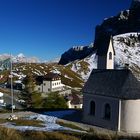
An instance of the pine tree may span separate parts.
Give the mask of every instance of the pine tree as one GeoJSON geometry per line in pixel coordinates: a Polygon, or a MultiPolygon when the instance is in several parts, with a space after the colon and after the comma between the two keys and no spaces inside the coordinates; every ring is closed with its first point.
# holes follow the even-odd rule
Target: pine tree
{"type": "Polygon", "coordinates": [[[26,104],[27,109],[28,108],[32,108],[33,106],[33,98],[32,98],[34,93],[35,83],[35,78],[34,80],[33,75],[30,74],[27,76],[26,77],[23,82],[24,82],[25,86],[25,88],[22,93],[22,99],[25,100],[26,104]]]}

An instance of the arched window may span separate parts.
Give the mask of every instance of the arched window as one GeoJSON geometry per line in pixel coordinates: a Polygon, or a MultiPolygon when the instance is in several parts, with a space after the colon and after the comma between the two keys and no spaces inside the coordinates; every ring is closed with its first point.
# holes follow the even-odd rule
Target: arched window
{"type": "Polygon", "coordinates": [[[96,102],[92,101],[90,103],[90,115],[95,115],[95,103],[96,102]]]}
{"type": "Polygon", "coordinates": [[[109,104],[107,104],[109,103],[105,104],[104,113],[104,118],[108,120],[110,120],[111,116],[111,108],[109,104]]]}
{"type": "Polygon", "coordinates": [[[109,60],[112,60],[112,52],[109,52],[109,60]]]}

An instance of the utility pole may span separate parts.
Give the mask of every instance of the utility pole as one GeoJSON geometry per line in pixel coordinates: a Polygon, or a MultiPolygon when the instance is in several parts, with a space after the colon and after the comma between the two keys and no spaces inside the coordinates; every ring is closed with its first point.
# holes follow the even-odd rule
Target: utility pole
{"type": "Polygon", "coordinates": [[[12,112],[12,116],[13,114],[13,69],[12,58],[12,54],[10,57],[10,71],[11,85],[11,100],[12,108],[11,106],[12,112]]]}

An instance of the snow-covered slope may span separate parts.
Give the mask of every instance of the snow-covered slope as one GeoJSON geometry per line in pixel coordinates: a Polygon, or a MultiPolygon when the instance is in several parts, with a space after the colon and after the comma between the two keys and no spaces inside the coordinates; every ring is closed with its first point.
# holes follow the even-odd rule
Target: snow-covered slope
{"type": "Polygon", "coordinates": [[[77,60],[68,64],[67,63],[67,67],[70,67],[72,71],[76,72],[77,73],[81,76],[84,81],[86,81],[88,78],[92,70],[92,69],[96,69],[97,67],[97,59],[96,52],[94,52],[94,53],[89,56],[88,56],[85,58],[81,60],[77,60]]]}
{"type": "MultiPolygon", "coordinates": [[[[128,64],[130,69],[132,70],[138,79],[140,79],[140,35],[137,33],[127,33],[125,34],[121,34],[113,37],[113,41],[115,52],[115,68],[117,69],[124,68],[126,64],[128,64]]],[[[81,60],[77,60],[66,65],[68,66],[72,69],[71,70],[77,73],[86,81],[88,78],[92,70],[97,68],[97,59],[96,50],[93,54],[81,60]]]]}
{"type": "MultiPolygon", "coordinates": [[[[14,63],[13,66],[13,70],[14,82],[22,82],[22,81],[26,76],[31,74],[35,76],[45,75],[50,72],[56,73],[60,75],[62,80],[62,83],[70,87],[79,88],[81,88],[82,87],[84,83],[82,77],[81,79],[80,75],[73,71],[67,66],[58,65],[57,63],[52,63],[48,64],[44,63],[14,63]]],[[[11,80],[7,77],[9,77],[9,71],[1,71],[0,76],[0,83],[4,83],[7,82],[7,79],[11,80]]]]}
{"type": "Polygon", "coordinates": [[[140,78],[140,35],[138,33],[134,33],[134,32],[132,33],[128,33],[115,36],[114,37],[114,46],[116,55],[115,58],[115,63],[117,68],[122,67],[126,66],[125,65],[125,64],[129,65],[129,67],[132,71],[133,72],[135,73],[139,80],[140,78]]]}
{"type": "Polygon", "coordinates": [[[136,65],[140,66],[140,39],[139,41],[137,33],[127,33],[125,34],[114,36],[114,44],[116,55],[116,64],[121,66],[126,63],[128,63],[131,67],[133,64],[136,65]]]}

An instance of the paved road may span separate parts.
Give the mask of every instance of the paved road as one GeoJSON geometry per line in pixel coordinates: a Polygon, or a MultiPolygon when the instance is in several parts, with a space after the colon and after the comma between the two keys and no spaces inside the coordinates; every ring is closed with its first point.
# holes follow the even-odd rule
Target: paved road
{"type": "MultiPolygon", "coordinates": [[[[1,89],[3,89],[5,91],[6,89],[7,93],[4,93],[4,96],[3,96],[4,101],[6,103],[6,105],[12,104],[12,98],[10,93],[11,92],[9,88],[4,88],[2,87],[0,85],[1,89]],[[7,94],[7,93],[9,93],[7,94]]],[[[18,102],[18,96],[19,96],[20,92],[19,90],[14,90],[14,93],[13,94],[14,96],[13,96],[13,103],[16,106],[16,109],[24,109],[21,104],[18,102]]]]}
{"type": "MultiPolygon", "coordinates": [[[[6,94],[4,94],[3,99],[4,97],[4,101],[6,104],[7,105],[12,103],[12,97],[10,95],[6,94]]],[[[13,99],[13,103],[16,107],[16,109],[23,109],[22,105],[14,98],[13,99]]]]}

